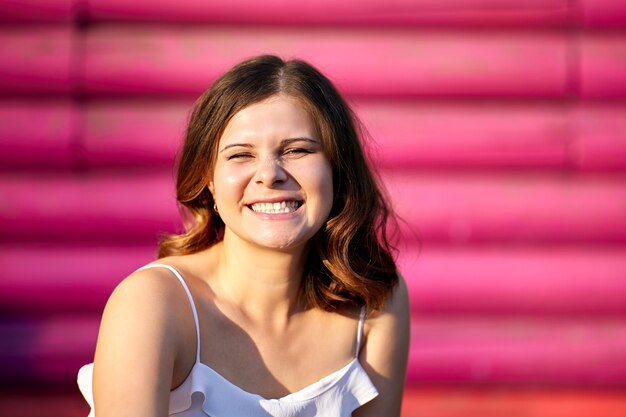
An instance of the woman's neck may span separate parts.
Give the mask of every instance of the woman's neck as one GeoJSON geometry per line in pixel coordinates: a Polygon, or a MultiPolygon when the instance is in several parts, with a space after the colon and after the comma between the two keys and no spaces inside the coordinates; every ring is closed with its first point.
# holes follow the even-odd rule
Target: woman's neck
{"type": "Polygon", "coordinates": [[[215,248],[218,252],[217,280],[224,300],[239,310],[250,320],[254,322],[264,323],[279,327],[286,327],[291,316],[302,309],[299,294],[306,258],[307,246],[288,251],[280,251],[257,246],[226,233],[223,241],[215,248]]]}

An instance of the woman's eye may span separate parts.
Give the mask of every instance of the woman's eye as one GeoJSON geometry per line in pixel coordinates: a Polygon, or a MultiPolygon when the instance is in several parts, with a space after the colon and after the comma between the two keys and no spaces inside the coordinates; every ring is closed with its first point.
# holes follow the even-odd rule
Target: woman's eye
{"type": "Polygon", "coordinates": [[[313,153],[310,150],[302,148],[289,148],[284,151],[285,154],[290,155],[301,156],[303,155],[313,153]]]}
{"type": "Polygon", "coordinates": [[[227,157],[227,160],[246,159],[252,157],[252,155],[248,153],[236,153],[238,154],[234,154],[227,157]]]}

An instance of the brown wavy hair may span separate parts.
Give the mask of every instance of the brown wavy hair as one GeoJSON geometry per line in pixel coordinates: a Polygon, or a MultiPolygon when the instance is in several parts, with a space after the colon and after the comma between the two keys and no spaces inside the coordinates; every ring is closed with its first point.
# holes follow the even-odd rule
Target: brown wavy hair
{"type": "Polygon", "coordinates": [[[398,281],[398,275],[392,254],[394,250],[391,240],[396,234],[388,235],[388,226],[397,224],[384,195],[367,163],[359,138],[358,121],[348,105],[328,79],[308,63],[300,60],[285,61],[273,55],[263,55],[243,61],[224,74],[197,100],[191,113],[184,143],[178,164],[177,184],[177,199],[183,210],[186,232],[179,235],[168,235],[160,242],[158,257],[189,254],[208,248],[223,238],[224,223],[212,210],[214,203],[211,194],[206,185],[212,176],[219,140],[229,120],[238,112],[248,106],[281,93],[299,100],[311,115],[320,134],[323,149],[331,164],[333,172],[334,200],[328,219],[313,239],[307,259],[300,296],[308,306],[316,306],[331,312],[341,307],[366,305],[368,311],[379,310],[398,281]]]}

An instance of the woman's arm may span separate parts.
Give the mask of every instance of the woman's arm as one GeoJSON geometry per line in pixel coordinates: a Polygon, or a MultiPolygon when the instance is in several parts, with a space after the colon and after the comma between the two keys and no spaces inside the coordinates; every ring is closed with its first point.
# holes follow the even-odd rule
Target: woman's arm
{"type": "Polygon", "coordinates": [[[169,395],[180,332],[177,328],[176,322],[178,314],[176,304],[180,305],[178,282],[167,275],[168,271],[146,270],[133,273],[119,284],[109,299],[104,311],[98,337],[94,363],[94,379],[93,384],[95,408],[97,417],[144,416],[160,417],[168,415],[169,395]]]}
{"type": "Polygon", "coordinates": [[[354,417],[395,417],[400,415],[401,405],[406,373],[410,335],[410,318],[408,292],[404,279],[400,276],[399,284],[381,312],[370,318],[366,322],[369,328],[367,335],[366,342],[360,355],[360,361],[379,392],[379,396],[353,412],[354,417]]]}

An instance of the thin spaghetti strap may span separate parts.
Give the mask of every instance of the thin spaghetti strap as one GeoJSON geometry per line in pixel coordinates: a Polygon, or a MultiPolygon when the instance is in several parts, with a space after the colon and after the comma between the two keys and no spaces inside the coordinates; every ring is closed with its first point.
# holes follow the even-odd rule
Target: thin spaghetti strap
{"type": "Polygon", "coordinates": [[[180,273],[176,269],[169,265],[163,264],[150,264],[145,266],[138,269],[137,271],[145,269],[154,268],[165,268],[172,272],[177,278],[180,282],[189,300],[193,315],[196,332],[197,345],[196,356],[196,362],[200,362],[200,338],[199,321],[197,312],[194,300],[190,291],[184,279],[180,273]]]}
{"type": "Polygon", "coordinates": [[[357,359],[360,352],[360,350],[362,341],[365,316],[366,311],[365,306],[361,306],[359,321],[358,325],[357,334],[356,349],[355,356],[357,359]]]}

